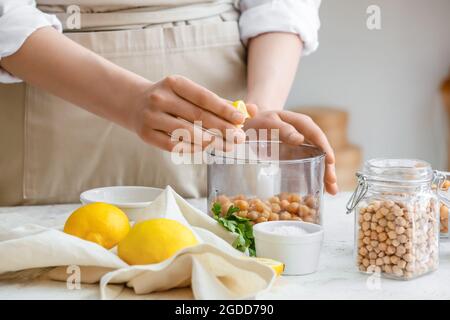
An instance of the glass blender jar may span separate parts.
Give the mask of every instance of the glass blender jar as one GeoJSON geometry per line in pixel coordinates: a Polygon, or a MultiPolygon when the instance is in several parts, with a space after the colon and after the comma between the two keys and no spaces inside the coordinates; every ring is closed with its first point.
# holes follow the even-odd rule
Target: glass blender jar
{"type": "Polygon", "coordinates": [[[249,141],[243,144],[237,145],[233,152],[225,153],[214,150],[208,153],[207,179],[208,187],[208,206],[209,214],[212,215],[211,209],[215,204],[219,204],[224,216],[231,206],[239,209],[234,214],[251,220],[251,224],[280,220],[298,220],[318,224],[322,222],[321,214],[325,165],[324,160],[325,154],[319,149],[310,145],[293,146],[277,141],[249,141]]]}

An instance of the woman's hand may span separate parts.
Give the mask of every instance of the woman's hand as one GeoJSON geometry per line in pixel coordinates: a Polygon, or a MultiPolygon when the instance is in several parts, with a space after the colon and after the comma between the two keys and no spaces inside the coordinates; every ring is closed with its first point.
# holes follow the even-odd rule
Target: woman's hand
{"type": "Polygon", "coordinates": [[[235,125],[241,125],[245,119],[243,114],[239,112],[226,100],[221,98],[212,92],[182,76],[173,75],[153,84],[145,90],[140,101],[131,118],[132,126],[138,135],[146,142],[165,150],[170,151],[180,142],[176,137],[183,136],[183,150],[196,151],[208,146],[219,134],[229,143],[245,141],[245,133],[235,125]],[[201,126],[193,125],[196,121],[201,121],[201,126]],[[176,130],[185,129],[184,133],[176,130]],[[208,129],[209,133],[201,129],[208,129]],[[212,133],[217,133],[215,138],[212,133]]]}
{"type": "MultiPolygon", "coordinates": [[[[335,171],[335,158],[334,153],[325,135],[319,127],[315,124],[311,118],[305,115],[289,111],[263,111],[256,114],[253,118],[247,119],[244,126],[244,130],[251,129],[279,129],[279,139],[286,143],[294,145],[299,145],[307,141],[321,148],[326,154],[326,160],[325,185],[327,193],[335,195],[338,191],[337,181],[335,171]]],[[[270,131],[267,136],[270,138],[270,131]]]]}

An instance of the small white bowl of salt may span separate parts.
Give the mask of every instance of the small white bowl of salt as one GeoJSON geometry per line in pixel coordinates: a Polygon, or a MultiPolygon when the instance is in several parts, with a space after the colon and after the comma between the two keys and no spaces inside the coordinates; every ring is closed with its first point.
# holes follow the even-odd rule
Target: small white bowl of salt
{"type": "Polygon", "coordinates": [[[255,240],[256,254],[258,257],[275,259],[285,264],[285,269],[282,275],[303,275],[312,273],[317,270],[321,248],[323,240],[323,227],[315,224],[298,221],[272,221],[256,224],[253,228],[255,240]]]}

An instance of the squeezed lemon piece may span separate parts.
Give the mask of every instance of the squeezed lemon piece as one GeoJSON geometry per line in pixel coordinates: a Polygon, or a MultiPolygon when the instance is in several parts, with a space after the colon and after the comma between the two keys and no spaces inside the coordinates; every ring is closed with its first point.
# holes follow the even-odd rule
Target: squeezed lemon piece
{"type": "Polygon", "coordinates": [[[260,263],[270,267],[274,270],[277,276],[279,276],[283,273],[285,266],[283,263],[272,259],[267,258],[255,257],[254,258],[250,258],[260,263]]]}

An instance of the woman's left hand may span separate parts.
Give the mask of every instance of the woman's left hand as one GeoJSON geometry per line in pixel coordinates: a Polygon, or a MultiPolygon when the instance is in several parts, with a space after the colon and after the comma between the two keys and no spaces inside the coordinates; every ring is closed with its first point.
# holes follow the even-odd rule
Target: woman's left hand
{"type": "MultiPolygon", "coordinates": [[[[307,141],[321,148],[326,154],[325,188],[327,192],[333,195],[338,192],[337,180],[335,170],[335,159],[334,152],[325,135],[315,122],[309,117],[302,114],[289,111],[265,111],[255,112],[257,106],[250,104],[248,106],[251,110],[250,114],[255,115],[244,123],[244,131],[251,128],[256,129],[279,129],[279,139],[286,143],[294,145],[299,145],[307,141]]],[[[267,137],[270,140],[270,131],[267,137]]]]}

